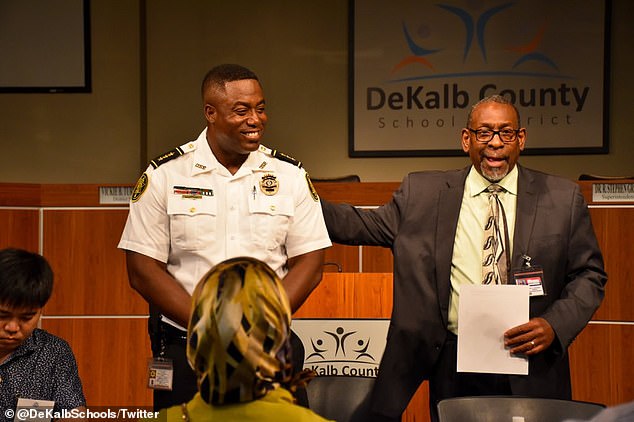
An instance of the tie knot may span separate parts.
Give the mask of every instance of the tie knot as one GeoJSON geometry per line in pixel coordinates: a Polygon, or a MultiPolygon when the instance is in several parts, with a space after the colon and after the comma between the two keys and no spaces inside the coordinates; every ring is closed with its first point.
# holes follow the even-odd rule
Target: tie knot
{"type": "Polygon", "coordinates": [[[504,188],[497,184],[492,184],[487,187],[487,191],[492,194],[497,194],[504,191],[504,188]]]}

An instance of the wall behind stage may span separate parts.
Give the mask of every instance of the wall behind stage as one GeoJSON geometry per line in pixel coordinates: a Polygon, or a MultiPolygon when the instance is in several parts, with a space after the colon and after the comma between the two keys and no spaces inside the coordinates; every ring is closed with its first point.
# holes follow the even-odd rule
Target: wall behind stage
{"type": "MultiPolygon", "coordinates": [[[[278,0],[268,2],[244,1],[238,6],[231,2],[150,0],[91,0],[93,92],[88,94],[0,94],[0,182],[74,183],[134,183],[148,159],[196,137],[204,126],[199,89],[202,77],[211,66],[224,62],[237,62],[252,68],[259,75],[265,90],[269,120],[265,143],[303,160],[313,177],[333,177],[354,173],[359,174],[363,181],[398,181],[410,170],[459,168],[468,164],[466,157],[438,158],[348,158],[348,80],[347,59],[348,37],[348,5],[346,0],[317,0],[310,2],[289,2],[278,0]]],[[[581,173],[632,176],[634,120],[631,116],[631,100],[634,96],[634,82],[628,72],[634,65],[634,28],[629,24],[634,18],[634,3],[627,0],[612,0],[611,24],[610,153],[606,155],[527,156],[521,159],[525,165],[574,179],[581,173]]]]}

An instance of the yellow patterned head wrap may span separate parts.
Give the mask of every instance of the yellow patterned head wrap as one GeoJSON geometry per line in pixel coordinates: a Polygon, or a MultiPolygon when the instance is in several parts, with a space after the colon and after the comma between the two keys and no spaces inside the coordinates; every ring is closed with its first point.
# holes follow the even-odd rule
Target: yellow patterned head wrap
{"type": "Polygon", "coordinates": [[[241,257],[227,260],[215,266],[202,278],[193,295],[193,307],[188,329],[187,358],[198,377],[198,387],[204,401],[215,405],[251,401],[263,396],[270,390],[279,386],[288,387],[292,377],[289,340],[291,315],[289,302],[280,280],[271,268],[254,258],[241,257]]]}

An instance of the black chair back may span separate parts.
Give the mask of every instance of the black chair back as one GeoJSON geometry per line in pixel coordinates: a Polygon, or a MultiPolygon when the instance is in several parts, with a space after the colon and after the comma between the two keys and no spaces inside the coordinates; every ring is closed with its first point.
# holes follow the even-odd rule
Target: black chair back
{"type": "Polygon", "coordinates": [[[309,406],[314,412],[328,419],[334,420],[338,422],[364,422],[369,420],[370,394],[374,384],[375,379],[371,378],[344,376],[317,376],[308,383],[307,390],[309,406]]]}
{"type": "Polygon", "coordinates": [[[511,396],[479,396],[475,397],[461,397],[442,400],[438,404],[440,422],[512,422],[515,416],[517,421],[532,422],[559,422],[569,419],[588,420],[606,407],[600,404],[578,401],[541,398],[530,398],[511,396]]]}

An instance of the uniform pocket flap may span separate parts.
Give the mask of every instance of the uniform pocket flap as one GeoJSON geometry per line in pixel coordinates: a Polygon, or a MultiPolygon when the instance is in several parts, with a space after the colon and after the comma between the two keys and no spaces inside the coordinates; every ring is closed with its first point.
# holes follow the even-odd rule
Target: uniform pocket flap
{"type": "Polygon", "coordinates": [[[171,195],[168,200],[167,213],[170,215],[197,215],[201,214],[212,215],[217,215],[217,205],[215,197],[209,197],[189,198],[182,196],[171,195]]]}
{"type": "Polygon", "coordinates": [[[253,213],[275,215],[294,216],[294,208],[292,199],[290,196],[278,195],[273,196],[259,195],[253,200],[249,201],[249,211],[253,213]]]}

